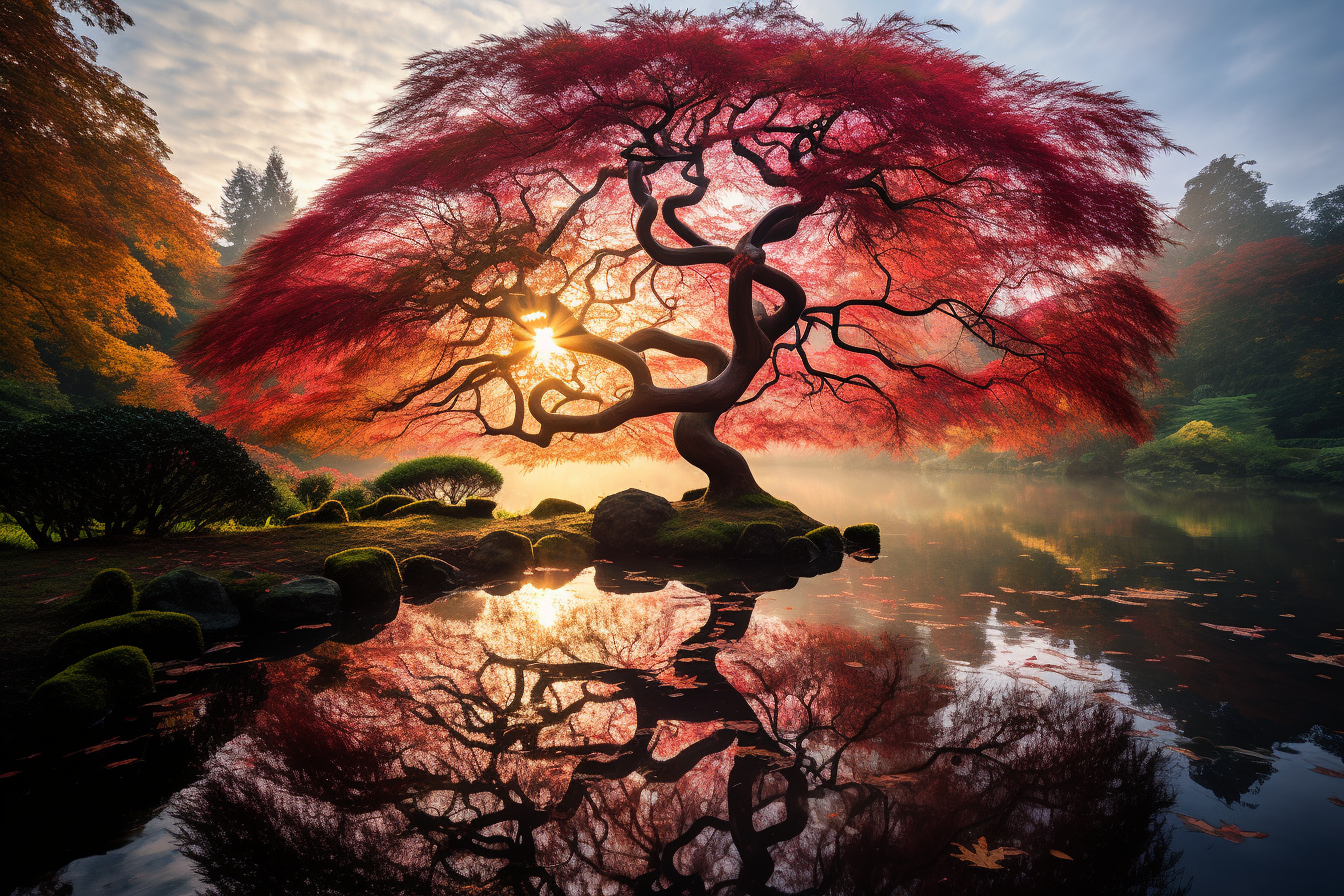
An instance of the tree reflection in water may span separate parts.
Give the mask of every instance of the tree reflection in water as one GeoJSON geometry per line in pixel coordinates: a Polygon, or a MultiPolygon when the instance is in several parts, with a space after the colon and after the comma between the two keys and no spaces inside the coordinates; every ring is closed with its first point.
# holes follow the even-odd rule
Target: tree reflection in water
{"type": "Polygon", "coordinates": [[[204,779],[175,803],[183,845],[214,892],[615,894],[620,893],[1146,893],[1170,889],[1173,860],[1163,816],[1171,800],[1157,756],[1127,735],[1128,723],[1107,708],[1061,693],[1043,701],[1020,691],[967,687],[928,662],[916,641],[862,636],[846,628],[752,618],[757,594],[672,592],[589,600],[527,586],[517,594],[488,598],[479,618],[466,622],[409,610],[376,641],[354,648],[332,646],[271,668],[272,691],[253,731],[217,753],[204,779]],[[980,838],[1026,851],[993,871],[955,860],[952,845],[980,838]]]}

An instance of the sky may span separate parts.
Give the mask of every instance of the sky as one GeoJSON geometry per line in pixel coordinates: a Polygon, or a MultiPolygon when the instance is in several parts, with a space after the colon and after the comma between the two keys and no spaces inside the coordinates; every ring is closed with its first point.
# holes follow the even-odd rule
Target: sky
{"type": "MultiPolygon", "coordinates": [[[[1117,91],[1158,114],[1171,137],[1193,153],[1158,158],[1148,187],[1160,201],[1175,206],[1186,181],[1213,157],[1235,153],[1254,160],[1270,186],[1269,199],[1303,202],[1344,182],[1344,3],[1338,0],[913,0],[902,6],[868,0],[798,0],[799,11],[834,27],[856,12],[872,19],[900,8],[920,19],[940,18],[961,29],[942,38],[944,44],[1004,65],[1117,91]]],[[[602,21],[609,13],[609,3],[519,0],[119,0],[137,24],[118,35],[95,34],[101,60],[147,96],[173,155],[169,167],[204,205],[218,205],[220,189],[238,161],[262,167],[272,145],[281,151],[302,203],[337,172],[339,164],[380,105],[394,92],[406,61],[417,53],[463,45],[483,33],[502,34],[561,18],[580,25],[602,21]]],[[[708,11],[716,4],[659,3],[708,11]]]]}

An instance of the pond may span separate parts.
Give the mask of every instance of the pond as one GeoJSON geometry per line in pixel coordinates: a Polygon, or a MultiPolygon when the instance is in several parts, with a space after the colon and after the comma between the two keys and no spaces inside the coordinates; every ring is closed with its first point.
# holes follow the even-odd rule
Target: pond
{"type": "Polygon", "coordinates": [[[878,522],[882,553],[800,572],[759,566],[600,563],[574,576],[549,572],[403,609],[371,638],[272,647],[264,663],[229,645],[191,666],[165,670],[159,700],[113,738],[71,756],[21,761],[8,781],[5,891],[16,893],[711,893],[1051,892],[1240,894],[1330,888],[1344,822],[1344,614],[1338,583],[1344,556],[1344,501],[1326,496],[1151,492],[1122,485],[780,464],[761,470],[763,485],[828,523],[878,522]]]}

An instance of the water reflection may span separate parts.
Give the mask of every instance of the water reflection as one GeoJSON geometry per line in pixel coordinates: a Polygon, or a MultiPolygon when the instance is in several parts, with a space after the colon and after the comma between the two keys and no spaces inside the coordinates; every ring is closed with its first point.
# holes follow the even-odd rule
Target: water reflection
{"type": "Polygon", "coordinates": [[[665,893],[966,893],[1010,891],[1159,892],[1171,886],[1173,857],[1163,815],[1171,802],[1157,754],[1127,734],[1131,724],[1114,710],[1063,691],[1040,698],[1023,689],[976,686],[949,671],[910,637],[759,615],[759,591],[673,585],[617,598],[595,593],[586,578],[559,592],[528,585],[508,595],[478,595],[479,613],[466,620],[428,608],[403,612],[377,639],[356,649],[334,645],[269,668],[270,693],[253,730],[215,755],[204,778],[173,804],[184,849],[213,893],[302,892],[665,893]],[[953,858],[953,843],[974,844],[1022,849],[992,871],[953,858]]]}

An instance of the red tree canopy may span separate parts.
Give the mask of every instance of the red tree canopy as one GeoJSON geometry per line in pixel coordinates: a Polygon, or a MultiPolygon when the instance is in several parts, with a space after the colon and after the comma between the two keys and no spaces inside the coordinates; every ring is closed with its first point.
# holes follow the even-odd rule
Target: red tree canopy
{"type": "Polygon", "coordinates": [[[287,229],[261,243],[242,261],[230,301],[200,325],[188,362],[227,396],[216,419],[267,438],[374,448],[392,439],[451,445],[484,434],[511,434],[493,447],[513,460],[535,460],[538,445],[554,457],[604,459],[671,452],[663,416],[681,412],[677,445],[685,456],[691,430],[709,428],[744,446],[896,447],[990,436],[1001,446],[1041,441],[1064,429],[1105,426],[1141,433],[1147,422],[1128,389],[1167,347],[1175,329],[1168,307],[1134,273],[1144,257],[1160,248],[1161,210],[1138,182],[1154,153],[1174,148],[1147,113],[1116,94],[1001,68],[939,46],[927,26],[900,15],[829,30],[777,3],[706,15],[625,8],[603,26],[580,30],[561,23],[416,58],[396,100],[381,113],[340,176],[287,229]]]}

